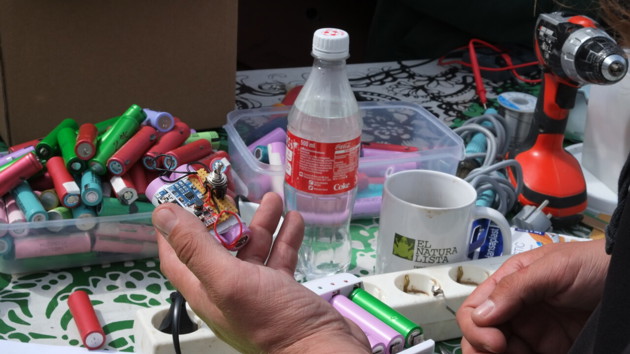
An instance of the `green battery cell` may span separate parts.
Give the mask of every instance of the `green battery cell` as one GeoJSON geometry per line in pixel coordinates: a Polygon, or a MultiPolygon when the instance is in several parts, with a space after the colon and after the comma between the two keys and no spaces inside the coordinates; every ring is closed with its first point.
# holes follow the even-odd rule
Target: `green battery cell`
{"type": "Polygon", "coordinates": [[[58,137],[57,136],[60,130],[67,127],[78,131],[78,124],[75,120],[70,118],[66,118],[61,122],[51,131],[37,144],[35,148],[35,152],[37,156],[40,160],[46,161],[51,157],[59,153],[58,137]]]}
{"type": "Polygon", "coordinates": [[[80,173],[87,168],[87,161],[80,159],[77,155],[75,149],[77,134],[77,130],[65,126],[64,128],[60,129],[57,135],[58,145],[60,149],[62,157],[69,172],[75,174],[80,173]]]}
{"type": "Polygon", "coordinates": [[[137,131],[140,125],[146,117],[146,113],[137,105],[133,105],[120,116],[106,133],[101,137],[96,154],[89,162],[89,168],[99,175],[103,175],[107,172],[106,163],[109,158],[137,131]]]}
{"type": "Polygon", "coordinates": [[[56,220],[72,219],[73,215],[71,209],[63,206],[59,206],[48,211],[48,216],[49,222],[47,227],[48,231],[57,232],[61,231],[64,227],[63,223],[59,223],[57,226],[57,222],[50,222],[56,220]]]}
{"type": "Polygon", "coordinates": [[[121,116],[117,116],[95,123],[94,124],[97,129],[97,134],[100,136],[111,128],[120,117],[121,116]]]}
{"type": "Polygon", "coordinates": [[[188,144],[201,139],[206,139],[211,143],[213,150],[218,150],[220,146],[220,138],[218,132],[214,131],[205,131],[193,133],[188,137],[184,144],[188,144]]]}
{"type": "MultiPolygon", "coordinates": [[[[101,203],[97,208],[97,214],[99,217],[110,216],[134,214],[149,213],[153,211],[155,207],[151,202],[142,202],[136,201],[129,205],[122,204],[118,198],[110,197],[104,197],[101,203]]],[[[151,224],[150,216],[149,218],[130,221],[127,222],[133,222],[145,224],[151,224]]]]}
{"type": "Polygon", "coordinates": [[[40,192],[39,191],[38,197],[43,206],[44,206],[45,210],[49,211],[50,210],[58,207],[60,203],[58,196],[55,189],[47,189],[40,192]]]}
{"type": "Polygon", "coordinates": [[[349,294],[349,299],[405,337],[405,347],[410,347],[420,343],[423,339],[423,331],[421,327],[410,320],[372,295],[363,289],[357,288],[349,294]]]}

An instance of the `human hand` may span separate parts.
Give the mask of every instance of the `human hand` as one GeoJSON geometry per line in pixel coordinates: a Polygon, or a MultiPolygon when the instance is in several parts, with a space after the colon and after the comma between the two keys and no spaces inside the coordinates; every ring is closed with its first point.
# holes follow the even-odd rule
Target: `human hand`
{"type": "Polygon", "coordinates": [[[601,298],[610,257],[604,252],[604,240],[593,241],[564,243],[548,245],[510,257],[494,274],[476,288],[464,302],[457,313],[457,321],[463,333],[462,346],[463,353],[562,353],[568,350],[601,298]]]}
{"type": "Polygon", "coordinates": [[[183,295],[197,315],[207,323],[217,336],[242,352],[343,352],[369,352],[369,345],[365,336],[357,326],[344,318],[327,302],[294,280],[293,275],[304,230],[303,220],[298,212],[288,212],[274,243],[271,239],[282,214],[282,200],[278,195],[269,193],[264,196],[249,226],[252,234],[247,245],[234,257],[215,240],[196,217],[179,206],[169,203],[160,205],[154,212],[152,220],[156,228],[164,237],[158,237],[159,255],[163,273],[183,295]]]}

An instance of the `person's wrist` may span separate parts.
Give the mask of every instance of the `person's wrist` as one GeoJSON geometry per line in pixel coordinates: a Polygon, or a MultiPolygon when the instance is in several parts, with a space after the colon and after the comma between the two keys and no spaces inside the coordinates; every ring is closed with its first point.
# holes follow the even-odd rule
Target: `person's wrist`
{"type": "Polygon", "coordinates": [[[318,333],[292,343],[288,343],[284,346],[270,349],[270,353],[285,354],[329,353],[371,353],[370,349],[358,339],[346,332],[337,332],[335,333],[318,333]]]}

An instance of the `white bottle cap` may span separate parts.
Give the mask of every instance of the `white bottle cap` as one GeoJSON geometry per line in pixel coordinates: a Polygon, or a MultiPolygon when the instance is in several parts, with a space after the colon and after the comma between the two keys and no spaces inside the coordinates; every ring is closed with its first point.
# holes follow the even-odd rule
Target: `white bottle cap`
{"type": "Polygon", "coordinates": [[[333,60],[346,59],[349,55],[349,36],[347,32],[343,30],[332,28],[323,28],[315,31],[313,38],[312,51],[312,55],[315,57],[326,60],[333,60]]]}

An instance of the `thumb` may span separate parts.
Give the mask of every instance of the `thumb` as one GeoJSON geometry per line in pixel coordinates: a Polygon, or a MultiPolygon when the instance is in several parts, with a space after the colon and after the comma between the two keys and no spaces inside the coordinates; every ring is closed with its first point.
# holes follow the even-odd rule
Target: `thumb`
{"type": "Polygon", "coordinates": [[[553,293],[559,284],[559,281],[551,276],[549,271],[540,272],[535,263],[530,266],[505,276],[498,281],[495,287],[486,300],[475,309],[472,314],[473,321],[480,326],[493,326],[504,322],[512,318],[528,304],[539,302],[544,300],[547,295],[553,293]]]}
{"type": "Polygon", "coordinates": [[[154,225],[171,246],[182,263],[186,265],[197,278],[203,283],[219,281],[218,275],[224,272],[224,268],[228,267],[233,258],[215,239],[211,233],[206,228],[200,220],[191,213],[179,206],[171,203],[166,203],[157,207],[152,215],[152,221],[154,225]]]}

